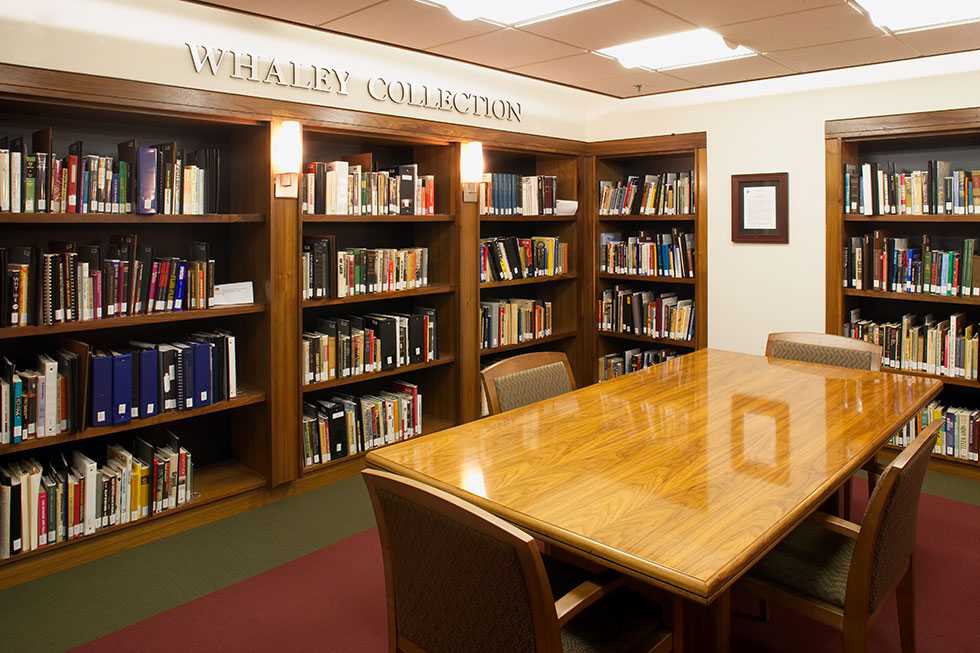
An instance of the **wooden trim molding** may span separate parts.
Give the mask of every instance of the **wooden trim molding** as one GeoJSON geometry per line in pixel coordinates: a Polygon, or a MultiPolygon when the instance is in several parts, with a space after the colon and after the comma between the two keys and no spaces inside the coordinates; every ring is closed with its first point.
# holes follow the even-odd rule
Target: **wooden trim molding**
{"type": "Polygon", "coordinates": [[[980,129],[980,108],[955,109],[879,116],[873,116],[825,121],[825,137],[845,139],[871,139],[884,137],[924,135],[934,135],[946,133],[958,133],[980,129]]]}

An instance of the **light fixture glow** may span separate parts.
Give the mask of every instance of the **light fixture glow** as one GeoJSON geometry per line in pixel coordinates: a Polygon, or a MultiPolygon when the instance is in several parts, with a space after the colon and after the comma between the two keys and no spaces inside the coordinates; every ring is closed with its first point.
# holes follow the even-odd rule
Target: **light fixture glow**
{"type": "Polygon", "coordinates": [[[886,28],[893,32],[899,32],[940,27],[955,23],[971,22],[980,20],[980,3],[975,0],[929,0],[925,3],[921,0],[855,0],[867,12],[871,20],[876,26],[886,28]]]}
{"type": "Polygon", "coordinates": [[[484,167],[484,162],[482,141],[461,142],[460,153],[460,179],[463,191],[463,202],[478,202],[479,183],[483,181],[484,167]]]}
{"type": "Polygon", "coordinates": [[[274,189],[276,198],[298,198],[298,178],[302,162],[302,127],[298,121],[283,121],[273,125],[271,137],[271,166],[275,182],[274,189]]]}
{"type": "Polygon", "coordinates": [[[553,18],[569,13],[608,4],[619,0],[494,0],[490,2],[483,0],[427,0],[427,4],[436,4],[444,6],[457,18],[468,21],[480,18],[507,26],[525,25],[542,20],[553,18]]]}
{"type": "Polygon", "coordinates": [[[702,28],[608,47],[597,52],[616,58],[624,67],[631,68],[641,67],[653,70],[662,70],[679,68],[732,59],[754,56],[758,53],[746,47],[739,45],[733,47],[728,45],[721,35],[708,29],[702,28]]]}

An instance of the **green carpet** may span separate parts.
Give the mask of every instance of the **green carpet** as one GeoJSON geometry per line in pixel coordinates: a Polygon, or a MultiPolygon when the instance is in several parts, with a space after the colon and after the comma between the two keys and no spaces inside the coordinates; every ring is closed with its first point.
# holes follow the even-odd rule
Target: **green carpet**
{"type": "MultiPolygon", "coordinates": [[[[4,651],[63,651],[292,560],[374,526],[373,515],[365,487],[358,476],[284,500],[0,592],[0,636],[4,651]]],[[[956,476],[930,473],[923,491],[980,507],[980,482],[956,476]]]]}
{"type": "Polygon", "coordinates": [[[373,515],[366,489],[359,475],[328,486],[286,499],[0,592],[0,650],[21,652],[65,650],[285,563],[374,526],[373,515]]]}

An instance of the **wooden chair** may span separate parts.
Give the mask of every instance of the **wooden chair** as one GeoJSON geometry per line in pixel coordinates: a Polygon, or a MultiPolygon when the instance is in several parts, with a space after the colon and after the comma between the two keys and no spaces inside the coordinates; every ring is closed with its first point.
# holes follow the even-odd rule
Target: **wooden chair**
{"type": "Polygon", "coordinates": [[[915,653],[914,549],[920,492],[938,430],[942,425],[941,419],[926,429],[886,467],[870,499],[861,525],[820,512],[815,513],[757,564],[737,586],[738,591],[746,591],[763,600],[781,604],[841,631],[844,653],[866,652],[869,622],[891,591],[897,590],[898,618],[903,653],[915,653]]]}
{"type": "MultiPolygon", "coordinates": [[[[767,357],[874,371],[880,371],[881,365],[882,348],[878,345],[847,337],[811,332],[783,332],[768,334],[765,354],[767,357]]],[[[850,478],[836,495],[836,514],[849,519],[852,490],[850,478]]],[[[874,490],[880,468],[876,460],[872,459],[863,468],[867,474],[869,496],[874,490]]]]}
{"type": "Polygon", "coordinates": [[[575,381],[568,359],[563,352],[533,352],[505,359],[487,367],[481,371],[481,381],[486,396],[490,414],[496,414],[555,396],[575,389],[575,381]]]}
{"type": "Polygon", "coordinates": [[[672,650],[673,634],[660,627],[656,608],[639,595],[619,588],[624,578],[619,576],[607,583],[587,579],[556,601],[534,539],[510,524],[461,499],[418,482],[381,471],[363,471],[374,508],[382,546],[387,602],[389,651],[409,653],[466,651],[470,653],[528,652],[547,653],[611,650],[662,653],[672,650]]]}
{"type": "Polygon", "coordinates": [[[768,334],[765,354],[767,357],[830,365],[849,368],[880,371],[882,350],[880,346],[852,338],[821,333],[803,332],[782,332],[768,334]]]}

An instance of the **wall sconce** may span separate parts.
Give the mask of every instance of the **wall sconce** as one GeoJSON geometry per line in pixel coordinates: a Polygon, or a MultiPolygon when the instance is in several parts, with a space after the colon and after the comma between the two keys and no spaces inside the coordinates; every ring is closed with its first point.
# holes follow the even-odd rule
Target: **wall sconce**
{"type": "Polygon", "coordinates": [[[482,142],[475,141],[462,143],[460,153],[460,178],[463,190],[463,202],[477,202],[479,198],[479,184],[483,181],[484,163],[482,142]]]}
{"type": "Polygon", "coordinates": [[[283,121],[273,127],[271,149],[272,172],[274,176],[274,198],[298,198],[299,186],[299,175],[302,163],[302,127],[298,121],[283,121]]]}

